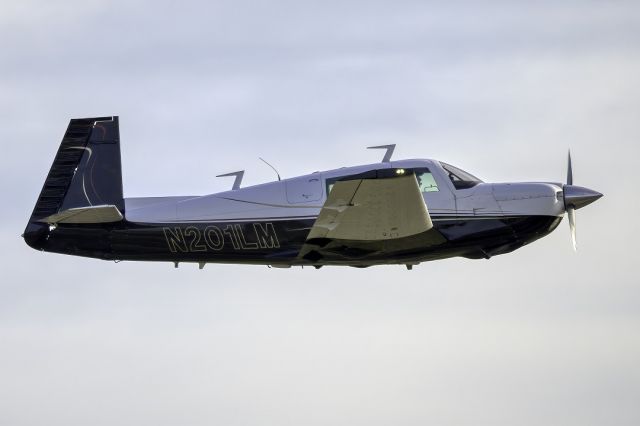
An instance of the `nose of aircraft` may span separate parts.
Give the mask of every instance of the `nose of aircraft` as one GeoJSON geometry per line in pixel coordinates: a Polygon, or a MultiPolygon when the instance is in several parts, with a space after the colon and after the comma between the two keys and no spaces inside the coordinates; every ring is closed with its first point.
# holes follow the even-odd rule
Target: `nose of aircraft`
{"type": "Polygon", "coordinates": [[[579,209],[594,202],[603,196],[601,193],[587,188],[568,184],[563,186],[564,201],[566,210],[571,207],[575,209],[579,209]]]}

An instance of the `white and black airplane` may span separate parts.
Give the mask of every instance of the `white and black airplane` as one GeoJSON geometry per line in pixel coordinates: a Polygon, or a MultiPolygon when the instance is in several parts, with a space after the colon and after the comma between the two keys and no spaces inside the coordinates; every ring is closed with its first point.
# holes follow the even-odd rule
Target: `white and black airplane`
{"type": "Polygon", "coordinates": [[[440,161],[419,159],[391,161],[392,145],[374,148],[388,148],[382,163],[342,168],[241,188],[242,172],[227,174],[237,176],[232,190],[211,195],[134,198],[123,198],[118,117],[71,119],[23,236],[29,246],[43,251],[119,261],[124,260],[198,263],[201,268],[207,263],[261,264],[275,267],[341,265],[360,267],[387,264],[402,264],[409,268],[421,262],[459,256],[477,260],[511,252],[552,232],[567,213],[575,249],[575,211],[600,198],[603,194],[573,185],[571,162],[569,157],[567,183],[485,183],[471,174],[440,161]]]}

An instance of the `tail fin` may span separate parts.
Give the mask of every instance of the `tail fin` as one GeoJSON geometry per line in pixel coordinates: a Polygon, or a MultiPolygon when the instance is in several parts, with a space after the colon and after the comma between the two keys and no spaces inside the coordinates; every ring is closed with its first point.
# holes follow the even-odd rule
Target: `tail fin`
{"type": "Polygon", "coordinates": [[[115,206],[120,212],[124,212],[118,117],[100,117],[96,118],[71,119],[27,226],[24,237],[28,244],[32,246],[47,234],[48,230],[47,218],[54,217],[60,213],[71,209],[88,208],[95,206],[115,206]]]}

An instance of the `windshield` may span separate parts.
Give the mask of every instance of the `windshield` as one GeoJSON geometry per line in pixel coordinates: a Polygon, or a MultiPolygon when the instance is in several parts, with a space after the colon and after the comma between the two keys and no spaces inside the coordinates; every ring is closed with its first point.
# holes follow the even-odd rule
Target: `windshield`
{"type": "Polygon", "coordinates": [[[470,188],[482,182],[481,180],[467,172],[446,163],[441,162],[442,166],[448,174],[449,178],[453,184],[456,189],[465,189],[470,188]]]}

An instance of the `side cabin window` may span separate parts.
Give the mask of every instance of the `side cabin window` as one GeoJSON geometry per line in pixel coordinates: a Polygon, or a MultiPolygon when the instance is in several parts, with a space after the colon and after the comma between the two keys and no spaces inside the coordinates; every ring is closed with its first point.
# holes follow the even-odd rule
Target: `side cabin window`
{"type": "Polygon", "coordinates": [[[416,178],[421,192],[435,192],[439,191],[437,184],[432,174],[428,168],[417,168],[413,169],[393,169],[375,170],[355,175],[332,178],[326,180],[326,193],[329,194],[337,181],[361,179],[391,178],[411,173],[415,173],[416,178]]]}
{"type": "Polygon", "coordinates": [[[432,174],[429,170],[430,169],[422,168],[420,169],[416,169],[414,170],[419,187],[421,192],[425,193],[428,192],[438,192],[439,190],[436,182],[432,174]]]}

